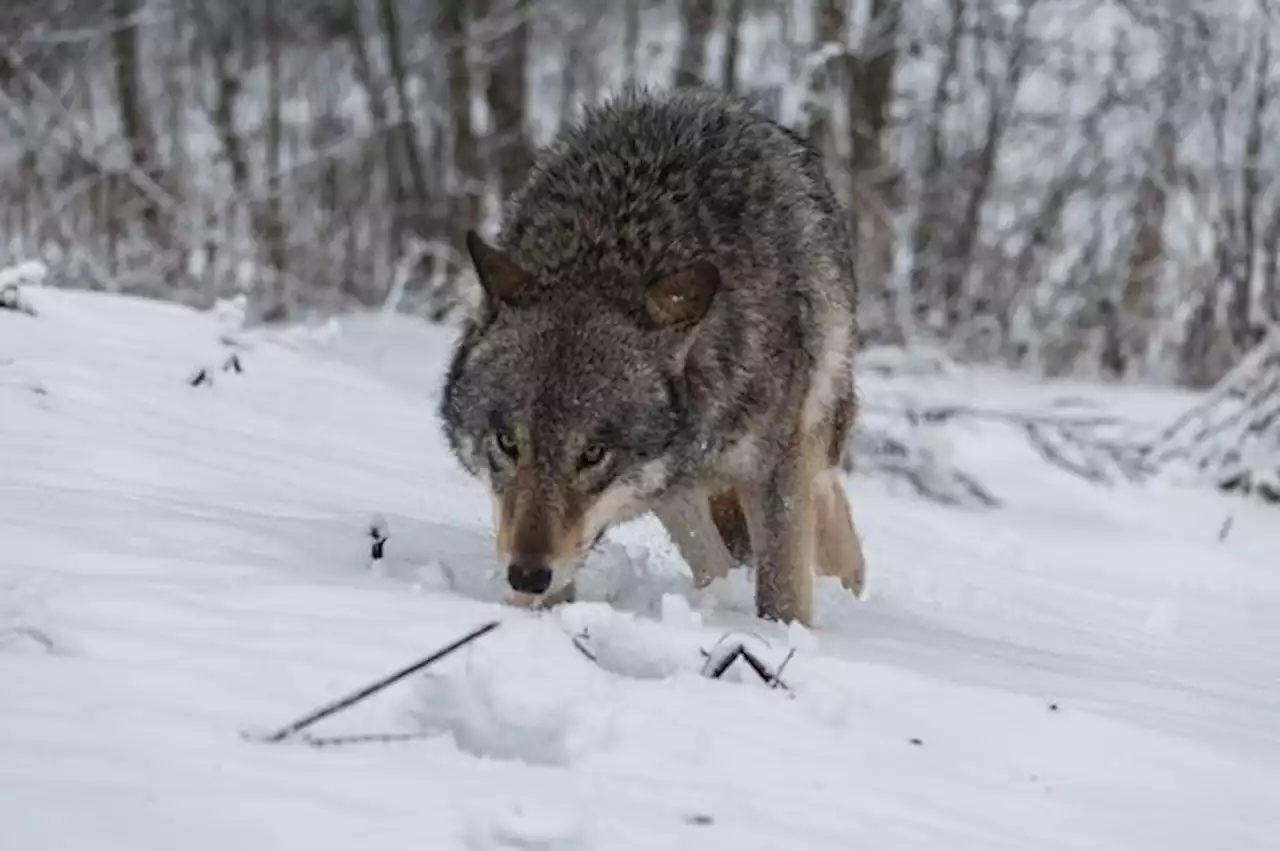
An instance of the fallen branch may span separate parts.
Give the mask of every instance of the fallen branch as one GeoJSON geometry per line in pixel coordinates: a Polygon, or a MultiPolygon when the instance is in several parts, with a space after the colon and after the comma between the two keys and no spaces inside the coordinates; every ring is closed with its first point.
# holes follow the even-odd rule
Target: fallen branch
{"type": "Polygon", "coordinates": [[[317,737],[305,734],[299,736],[302,742],[313,747],[320,748],[357,744],[376,743],[393,743],[434,738],[435,734],[422,732],[416,733],[407,732],[403,733],[376,733],[323,737],[317,737]]]}
{"type": "Polygon", "coordinates": [[[1162,470],[1182,468],[1196,477],[1207,480],[1222,491],[1258,496],[1270,504],[1280,503],[1280,331],[1273,331],[1213,388],[1203,400],[1180,415],[1145,449],[1143,460],[1149,468],[1162,470]]]}
{"type": "Polygon", "coordinates": [[[1112,484],[1118,480],[1141,481],[1151,472],[1145,462],[1147,443],[1137,438],[1132,424],[1120,418],[1108,415],[1055,413],[1039,414],[982,409],[961,405],[941,405],[910,408],[868,405],[867,410],[888,413],[905,418],[909,423],[937,425],[962,420],[982,421],[1004,425],[1018,430],[1045,461],[1066,471],[1098,484],[1112,484]]]}
{"type": "Polygon", "coordinates": [[[773,689],[790,690],[780,676],[794,657],[796,648],[791,648],[786,656],[776,669],[772,668],[748,648],[742,639],[730,640],[733,633],[727,633],[719,639],[711,649],[701,651],[705,661],[702,670],[702,675],[712,679],[719,679],[740,659],[746,662],[749,666],[766,685],[773,689]]]}
{"type": "Polygon", "coordinates": [[[883,429],[862,428],[858,431],[842,466],[847,473],[855,469],[884,474],[907,482],[918,495],[947,505],[993,507],[1000,504],[999,499],[972,475],[956,467],[942,463],[930,453],[883,429]]]}
{"type": "Polygon", "coordinates": [[[393,684],[431,665],[500,626],[500,622],[494,621],[485,624],[421,660],[389,675],[355,692],[329,703],[264,737],[257,737],[246,733],[243,737],[271,743],[279,742],[299,733],[308,727],[365,699],[393,684]]]}
{"type": "MultiPolygon", "coordinates": [[[[1081,399],[1059,399],[1053,409],[1034,413],[984,409],[961,403],[928,404],[906,395],[886,402],[883,392],[873,394],[878,401],[860,403],[861,421],[843,463],[844,469],[884,474],[906,482],[918,495],[948,505],[994,507],[1001,501],[974,473],[960,468],[949,459],[946,445],[937,445],[946,425],[984,423],[1012,429],[1046,463],[1096,485],[1142,482],[1155,472],[1147,452],[1150,441],[1132,423],[1115,416],[1080,410],[1081,399]]],[[[859,353],[858,376],[877,376],[892,393],[892,382],[900,378],[910,382],[903,389],[928,394],[930,385],[952,387],[965,371],[941,351],[915,348],[879,347],[859,353]]]]}

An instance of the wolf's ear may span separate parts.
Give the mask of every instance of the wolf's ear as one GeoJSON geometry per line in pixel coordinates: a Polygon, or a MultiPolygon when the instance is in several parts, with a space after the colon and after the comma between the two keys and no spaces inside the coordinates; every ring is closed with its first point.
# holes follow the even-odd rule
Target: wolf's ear
{"type": "Polygon", "coordinates": [[[707,261],[699,261],[693,265],[660,279],[648,286],[646,293],[646,310],[651,320],[663,327],[691,325],[698,323],[706,314],[720,285],[720,275],[715,265],[707,261]]]}
{"type": "Polygon", "coordinates": [[[532,278],[504,253],[488,244],[473,230],[468,230],[465,236],[465,242],[481,285],[488,299],[493,303],[516,302],[529,287],[532,278]]]}

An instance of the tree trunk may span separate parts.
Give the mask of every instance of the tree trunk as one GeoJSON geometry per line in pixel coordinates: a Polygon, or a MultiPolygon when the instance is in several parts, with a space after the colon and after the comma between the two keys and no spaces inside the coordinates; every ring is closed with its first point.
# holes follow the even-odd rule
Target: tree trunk
{"type": "MultiPolygon", "coordinates": [[[[134,166],[153,179],[157,173],[156,142],[146,109],[140,64],[137,15],[140,10],[139,0],[113,0],[114,17],[112,37],[120,125],[134,166]]],[[[160,236],[160,210],[150,199],[142,198],[142,216],[154,239],[160,236]]]]}
{"type": "Polygon", "coordinates": [[[872,0],[867,37],[853,65],[853,77],[848,90],[848,104],[851,156],[851,164],[856,174],[871,178],[882,177],[883,157],[883,137],[887,126],[898,54],[897,42],[901,21],[900,0],[872,0]]]}
{"type": "Polygon", "coordinates": [[[267,99],[265,177],[266,198],[258,206],[259,237],[265,243],[266,253],[271,270],[271,289],[266,299],[262,319],[268,322],[280,321],[287,317],[291,301],[286,282],[288,259],[281,178],[283,137],[281,54],[283,35],[279,19],[278,0],[264,0],[263,38],[265,42],[267,66],[267,99]]]}
{"type": "Polygon", "coordinates": [[[739,68],[741,52],[741,32],[746,4],[745,0],[728,0],[728,6],[725,25],[726,31],[726,44],[723,59],[721,83],[725,91],[732,93],[739,89],[739,68]]]}
{"type": "Polygon", "coordinates": [[[527,134],[526,115],[528,48],[530,33],[529,16],[533,6],[530,0],[510,0],[501,14],[514,16],[511,21],[502,20],[503,35],[492,42],[486,95],[493,124],[489,149],[490,163],[496,172],[498,197],[502,202],[523,182],[533,161],[527,134]]]}
{"type": "Polygon", "coordinates": [[[965,0],[950,0],[951,20],[942,65],[934,89],[926,122],[927,153],[921,177],[921,187],[911,239],[911,257],[910,290],[912,317],[917,326],[927,326],[937,294],[935,285],[946,253],[945,223],[949,216],[945,211],[948,192],[946,185],[945,117],[951,102],[949,89],[959,70],[962,39],[964,32],[965,0]]]}
{"type": "MultiPolygon", "coordinates": [[[[1168,204],[1168,188],[1174,180],[1177,154],[1178,134],[1174,113],[1180,99],[1183,82],[1182,69],[1185,43],[1181,24],[1175,26],[1163,68],[1160,109],[1151,148],[1151,158],[1139,184],[1133,210],[1137,225],[1122,288],[1119,310],[1121,315],[1114,331],[1123,337],[1113,345],[1122,353],[1116,362],[1103,364],[1104,370],[1119,378],[1131,373],[1134,361],[1146,358],[1155,321],[1155,292],[1166,253],[1164,230],[1168,204]]],[[[1229,263],[1229,254],[1221,254],[1219,265],[1229,263]]]]}
{"type": "Polygon", "coordinates": [[[1240,179],[1241,183],[1240,213],[1241,223],[1240,244],[1231,276],[1231,295],[1228,305],[1228,327],[1233,347],[1242,354],[1254,345],[1253,309],[1254,285],[1254,260],[1258,253],[1261,240],[1257,219],[1262,200],[1262,158],[1266,132],[1264,127],[1269,106],[1271,82],[1268,78],[1271,60],[1269,37],[1264,29],[1259,39],[1254,71],[1254,91],[1245,142],[1244,161],[1240,179]]]}
{"type": "MultiPolygon", "coordinates": [[[[468,59],[468,11],[474,11],[474,5],[466,0],[442,0],[435,24],[435,38],[445,51],[448,74],[448,143],[439,145],[442,172],[447,176],[447,230],[455,259],[466,268],[468,254],[464,242],[465,232],[481,226],[484,177],[478,142],[472,118],[472,69],[468,59]]],[[[434,316],[443,317],[455,301],[458,274],[444,273],[442,290],[430,294],[434,316]]]]}
{"type": "Polygon", "coordinates": [[[624,0],[624,57],[627,82],[635,82],[638,76],[639,60],[639,49],[642,18],[641,13],[641,0],[624,0]]]}
{"type": "Polygon", "coordinates": [[[385,262],[393,268],[403,249],[407,227],[405,212],[409,205],[407,199],[409,192],[405,184],[405,169],[402,165],[402,148],[398,134],[394,132],[386,98],[387,87],[375,72],[373,61],[368,49],[365,30],[361,22],[361,3],[357,0],[349,0],[344,12],[345,18],[340,29],[347,34],[355,65],[355,74],[364,89],[375,132],[381,136],[385,158],[385,179],[390,200],[389,233],[387,240],[385,262]]]}
{"type": "Polygon", "coordinates": [[[1261,244],[1262,264],[1262,298],[1266,318],[1271,324],[1280,325],[1280,206],[1273,206],[1269,214],[1266,227],[1263,233],[1261,244]]]}
{"type": "MultiPolygon", "coordinates": [[[[970,280],[981,235],[984,211],[996,176],[996,166],[1006,132],[1030,59],[1030,15],[1038,0],[1021,0],[1018,17],[1013,29],[1006,72],[1002,80],[993,80],[988,86],[988,114],[981,145],[973,162],[973,171],[966,186],[967,194],[943,282],[944,327],[950,331],[973,314],[965,303],[966,289],[970,280]]],[[[979,302],[991,303],[992,299],[989,294],[983,294],[979,302]]]]}
{"type": "Polygon", "coordinates": [[[707,44],[715,19],[715,0],[680,0],[681,38],[675,69],[674,88],[697,87],[705,81],[707,44]]]}
{"type": "Polygon", "coordinates": [[[393,136],[399,143],[401,160],[407,168],[410,184],[408,196],[401,199],[409,202],[401,213],[408,220],[410,229],[424,240],[434,237],[436,230],[427,173],[421,154],[421,149],[408,88],[408,71],[401,33],[396,0],[379,0],[379,17],[384,36],[399,117],[393,136]]]}
{"type": "Polygon", "coordinates": [[[831,158],[837,154],[839,146],[833,136],[832,123],[832,108],[842,92],[847,92],[852,61],[846,43],[848,20],[844,0],[818,0],[814,8],[814,43],[811,49],[815,52],[825,51],[828,45],[838,45],[841,51],[837,54],[828,56],[814,72],[811,92],[807,110],[807,137],[831,158]]]}
{"type": "Polygon", "coordinates": [[[872,292],[879,317],[879,327],[864,326],[864,336],[886,343],[902,343],[905,337],[897,319],[897,305],[889,286],[895,249],[894,227],[890,217],[896,200],[884,152],[884,136],[888,121],[898,54],[898,37],[901,21],[900,0],[872,0],[867,36],[853,65],[847,103],[852,191],[849,204],[851,232],[857,246],[858,278],[862,293],[872,292]]]}

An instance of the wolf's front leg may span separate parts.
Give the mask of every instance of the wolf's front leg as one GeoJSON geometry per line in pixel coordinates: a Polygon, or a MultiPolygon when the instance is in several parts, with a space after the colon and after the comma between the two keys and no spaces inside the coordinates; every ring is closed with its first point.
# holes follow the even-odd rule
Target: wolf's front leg
{"type": "Polygon", "coordinates": [[[756,570],[756,605],[759,618],[784,622],[797,621],[806,626],[812,626],[813,560],[815,547],[814,536],[815,531],[812,452],[804,445],[805,441],[798,441],[782,460],[755,482],[744,483],[740,491],[748,527],[756,570]]]}
{"type": "Polygon", "coordinates": [[[654,508],[654,514],[664,526],[692,572],[695,588],[704,588],[717,578],[725,578],[736,563],[715,523],[709,497],[703,489],[688,489],[667,497],[654,508]]]}

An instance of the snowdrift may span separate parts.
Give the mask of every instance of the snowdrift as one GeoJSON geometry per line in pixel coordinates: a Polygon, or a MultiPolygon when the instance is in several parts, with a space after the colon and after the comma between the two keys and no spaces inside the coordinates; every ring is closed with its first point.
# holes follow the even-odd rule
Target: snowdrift
{"type": "MultiPolygon", "coordinates": [[[[743,572],[699,597],[689,592],[687,571],[656,524],[641,520],[615,530],[589,566],[584,601],[538,616],[495,604],[488,497],[450,459],[433,416],[447,334],[395,317],[348,317],[316,331],[243,332],[233,318],[143,301],[19,285],[29,311],[0,311],[0,845],[36,849],[350,849],[781,849],[1201,851],[1271,849],[1280,830],[1280,658],[1278,536],[1273,509],[1239,505],[1229,542],[1214,534],[1230,502],[1214,491],[1111,483],[1044,461],[1025,423],[1109,416],[1105,392],[1082,387],[1088,405],[1053,406],[1042,389],[984,372],[874,376],[863,386],[869,428],[928,451],[936,470],[964,470],[1000,501],[984,510],[936,503],[882,468],[864,441],[848,483],[871,569],[868,598],[859,602],[821,581],[813,632],[755,622],[743,572]],[[245,729],[270,729],[417,658],[492,619],[501,629],[308,731],[333,746],[243,740],[245,729]],[[786,688],[772,688],[740,663],[715,680],[702,671],[725,633],[751,633],[762,657],[785,672],[786,688]],[[904,425],[893,410],[954,411],[904,425]],[[386,537],[375,561],[369,531],[375,517],[386,537]]],[[[1077,422],[1076,433],[1103,442],[1120,438],[1077,422]]],[[[939,490],[955,481],[932,469],[918,477],[939,490]]]]}

